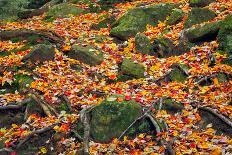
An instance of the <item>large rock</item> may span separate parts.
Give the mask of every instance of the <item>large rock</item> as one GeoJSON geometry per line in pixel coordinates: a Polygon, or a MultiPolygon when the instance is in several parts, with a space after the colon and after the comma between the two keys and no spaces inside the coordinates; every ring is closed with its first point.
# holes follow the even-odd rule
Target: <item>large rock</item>
{"type": "Polygon", "coordinates": [[[136,51],[141,53],[144,54],[149,54],[152,50],[152,46],[150,42],[150,40],[146,35],[142,34],[137,34],[135,37],[135,49],[136,51]]]}
{"type": "Polygon", "coordinates": [[[231,65],[232,65],[232,15],[228,16],[221,24],[221,28],[220,28],[218,36],[219,48],[221,50],[223,54],[227,54],[228,58],[225,62],[226,64],[231,65]]]}
{"type": "Polygon", "coordinates": [[[214,40],[216,39],[220,26],[220,22],[214,22],[212,23],[207,23],[203,25],[200,25],[196,27],[192,28],[185,32],[185,34],[187,38],[187,40],[194,43],[197,42],[207,41],[214,40]]]}
{"type": "Polygon", "coordinates": [[[165,58],[167,57],[180,55],[187,51],[183,48],[177,47],[173,44],[173,41],[168,38],[163,37],[159,37],[155,39],[152,45],[153,45],[153,54],[150,55],[155,55],[160,58],[165,58]]]}
{"type": "Polygon", "coordinates": [[[120,70],[120,74],[128,76],[134,78],[143,78],[144,76],[145,69],[143,65],[136,63],[129,59],[124,59],[121,66],[120,70]]]}
{"type": "Polygon", "coordinates": [[[49,61],[54,59],[55,55],[55,51],[53,46],[44,44],[39,44],[35,46],[34,47],[30,53],[23,58],[23,61],[25,61],[33,63],[39,62],[40,63],[45,61],[49,61]]]}
{"type": "Polygon", "coordinates": [[[203,7],[208,5],[213,2],[215,2],[215,0],[190,0],[189,3],[190,6],[193,7],[203,7]]]}
{"type": "Polygon", "coordinates": [[[141,112],[142,109],[140,105],[134,101],[125,101],[121,102],[113,101],[105,101],[99,105],[95,108],[93,110],[91,113],[91,118],[90,122],[91,128],[90,133],[91,131],[91,136],[94,140],[94,141],[106,143],[112,141],[113,138],[118,138],[123,132],[134,120],[140,116],[141,112]]]}
{"type": "Polygon", "coordinates": [[[112,28],[110,32],[111,35],[119,38],[123,40],[127,40],[128,38],[133,37],[139,32],[145,31],[146,29],[147,24],[154,25],[158,24],[158,21],[164,21],[171,11],[175,6],[175,5],[167,3],[168,4],[161,4],[152,6],[145,8],[137,8],[130,10],[124,15],[116,22],[113,25],[112,23],[112,28]]]}
{"type": "Polygon", "coordinates": [[[186,29],[187,28],[188,28],[194,25],[198,24],[214,19],[216,16],[216,14],[212,11],[206,8],[192,8],[192,9],[189,13],[188,17],[184,25],[186,29]]]}
{"type": "Polygon", "coordinates": [[[77,45],[73,45],[71,50],[68,54],[69,57],[75,59],[82,61],[84,63],[91,65],[95,65],[102,64],[100,63],[104,60],[102,52],[97,50],[93,47],[92,46],[88,46],[84,47],[80,45],[81,46],[77,45]]]}
{"type": "Polygon", "coordinates": [[[23,10],[24,10],[23,6],[25,6],[28,2],[28,0],[1,0],[0,3],[0,20],[8,20],[12,21],[18,19],[18,13],[22,11],[23,10]]]}
{"type": "Polygon", "coordinates": [[[109,16],[107,17],[98,23],[96,25],[96,23],[91,25],[92,30],[93,29],[100,30],[102,28],[106,28],[110,25],[116,21],[116,20],[115,16],[109,16]]]}
{"type": "Polygon", "coordinates": [[[167,19],[166,23],[169,25],[173,25],[178,23],[182,20],[184,16],[184,12],[180,9],[174,9],[171,14],[167,19]]]}
{"type": "Polygon", "coordinates": [[[62,18],[69,17],[67,16],[71,14],[74,15],[78,15],[82,13],[86,12],[84,9],[76,7],[77,6],[67,3],[62,3],[57,5],[56,5],[50,8],[48,12],[46,14],[46,19],[49,20],[53,20],[57,18],[62,18]]]}

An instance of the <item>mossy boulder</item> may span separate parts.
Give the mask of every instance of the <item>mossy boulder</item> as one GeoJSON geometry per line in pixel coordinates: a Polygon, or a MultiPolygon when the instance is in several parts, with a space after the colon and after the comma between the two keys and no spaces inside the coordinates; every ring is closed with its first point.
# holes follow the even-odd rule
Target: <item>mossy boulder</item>
{"type": "Polygon", "coordinates": [[[120,73],[121,75],[125,75],[133,78],[143,78],[144,76],[145,69],[143,65],[141,64],[140,64],[134,62],[130,59],[124,59],[121,65],[120,69],[120,73]]]}
{"type": "Polygon", "coordinates": [[[212,11],[206,8],[191,8],[193,9],[189,12],[188,17],[184,25],[186,29],[187,28],[188,28],[194,25],[209,21],[210,20],[214,19],[216,16],[215,12],[212,11]]]}
{"type": "Polygon", "coordinates": [[[180,9],[174,9],[170,15],[170,16],[167,17],[167,19],[166,24],[171,25],[177,24],[178,23],[182,20],[184,16],[184,12],[180,9]]]}
{"type": "Polygon", "coordinates": [[[122,40],[126,40],[131,37],[134,37],[138,32],[142,32],[146,30],[146,27],[149,23],[150,25],[154,25],[158,24],[158,21],[164,21],[171,11],[175,6],[174,4],[166,3],[167,4],[162,4],[146,7],[148,8],[137,8],[129,10],[127,13],[122,16],[119,20],[112,24],[112,28],[110,32],[111,35],[119,38],[122,40]]]}
{"type": "Polygon", "coordinates": [[[156,38],[153,43],[152,45],[153,47],[153,54],[150,55],[155,55],[160,58],[165,58],[167,57],[180,55],[184,53],[185,52],[184,49],[180,49],[179,51],[179,47],[176,47],[173,43],[173,41],[168,38],[166,38],[161,36],[157,38],[156,38]]]}
{"type": "Polygon", "coordinates": [[[53,46],[44,44],[39,44],[35,46],[34,47],[30,53],[23,58],[23,61],[34,63],[41,63],[47,61],[53,60],[55,56],[55,51],[53,46]]]}
{"type": "Polygon", "coordinates": [[[141,111],[142,109],[140,105],[134,101],[125,101],[121,102],[113,101],[105,101],[92,110],[91,114],[91,118],[90,122],[91,128],[90,133],[91,131],[91,137],[95,140],[93,141],[101,142],[106,143],[104,142],[109,142],[114,138],[118,138],[127,127],[137,118],[141,115],[141,111]]]}
{"type": "Polygon", "coordinates": [[[56,5],[50,8],[48,12],[47,11],[45,19],[48,20],[53,20],[57,18],[64,18],[69,16],[70,15],[78,15],[82,13],[84,13],[87,11],[81,8],[76,7],[76,6],[69,3],[62,3],[60,4],[56,5]]]}
{"type": "Polygon", "coordinates": [[[99,30],[102,28],[106,28],[110,25],[116,21],[116,20],[115,16],[111,16],[107,17],[98,23],[96,24],[92,24],[91,27],[92,29],[99,30]]]}
{"type": "Polygon", "coordinates": [[[225,62],[226,64],[231,65],[232,63],[231,64],[232,56],[232,15],[231,15],[227,17],[226,18],[221,24],[221,25],[218,36],[219,48],[222,52],[222,53],[227,55],[228,57],[227,61],[226,59],[225,62]]]}
{"type": "Polygon", "coordinates": [[[101,62],[105,59],[103,57],[103,53],[101,51],[97,50],[93,47],[92,46],[88,46],[84,47],[80,45],[73,45],[71,50],[68,54],[69,57],[75,59],[82,61],[82,62],[93,66],[93,65],[97,65],[102,63],[101,62]]]}
{"type": "Polygon", "coordinates": [[[181,110],[184,109],[184,105],[182,103],[178,102],[175,101],[170,98],[165,98],[163,101],[162,109],[167,111],[168,112],[172,113],[173,114],[179,112],[183,111],[181,110]]]}
{"type": "Polygon", "coordinates": [[[203,7],[208,5],[213,2],[215,2],[215,0],[190,0],[189,3],[190,6],[193,7],[203,7]]]}
{"type": "Polygon", "coordinates": [[[135,38],[135,50],[140,53],[145,54],[149,54],[152,50],[152,46],[150,42],[150,39],[144,34],[140,34],[140,33],[136,35],[135,38]]]}
{"type": "Polygon", "coordinates": [[[25,10],[24,7],[28,2],[28,0],[1,0],[0,3],[0,20],[6,20],[13,21],[17,19],[18,19],[18,13],[24,10],[25,10]]]}
{"type": "Polygon", "coordinates": [[[185,34],[188,40],[189,41],[193,43],[205,41],[208,41],[215,40],[217,36],[218,32],[220,28],[220,22],[214,22],[210,23],[207,23],[203,25],[197,26],[188,30],[185,34]]]}
{"type": "Polygon", "coordinates": [[[189,66],[182,64],[175,64],[170,67],[173,69],[169,75],[168,77],[170,80],[171,81],[181,82],[181,83],[185,82],[188,77],[187,73],[189,69],[189,66]]]}

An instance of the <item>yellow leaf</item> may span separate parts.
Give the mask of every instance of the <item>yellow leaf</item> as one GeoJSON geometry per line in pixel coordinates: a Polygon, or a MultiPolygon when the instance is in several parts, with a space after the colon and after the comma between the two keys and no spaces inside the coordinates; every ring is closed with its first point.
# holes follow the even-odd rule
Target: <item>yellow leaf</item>
{"type": "Polygon", "coordinates": [[[218,78],[214,78],[213,81],[215,86],[219,86],[219,83],[218,78]]]}
{"type": "Polygon", "coordinates": [[[44,147],[43,146],[40,150],[42,154],[46,154],[47,152],[46,148],[44,147]]]}

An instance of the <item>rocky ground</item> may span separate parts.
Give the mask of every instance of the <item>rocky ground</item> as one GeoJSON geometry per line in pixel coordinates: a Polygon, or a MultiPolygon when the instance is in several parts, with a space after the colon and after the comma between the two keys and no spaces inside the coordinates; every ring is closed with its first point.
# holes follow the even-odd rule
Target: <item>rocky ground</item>
{"type": "Polygon", "coordinates": [[[232,153],[232,79],[232,69],[231,65],[232,53],[232,1],[228,0],[107,0],[12,0],[1,0],[0,6],[0,154],[21,154],[25,155],[38,154],[149,154],[206,154],[215,155],[232,153]]]}

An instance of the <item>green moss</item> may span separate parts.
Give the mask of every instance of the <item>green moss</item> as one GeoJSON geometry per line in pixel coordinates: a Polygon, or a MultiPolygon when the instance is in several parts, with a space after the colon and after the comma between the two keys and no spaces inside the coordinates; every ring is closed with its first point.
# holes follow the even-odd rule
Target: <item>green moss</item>
{"type": "Polygon", "coordinates": [[[167,98],[163,100],[163,104],[162,109],[166,110],[171,113],[174,113],[181,112],[184,107],[182,103],[173,101],[171,98],[167,98]]]}
{"type": "Polygon", "coordinates": [[[166,23],[169,25],[173,25],[176,24],[182,20],[184,16],[184,12],[180,9],[174,9],[171,14],[172,15],[168,16],[166,23]]]}
{"type": "Polygon", "coordinates": [[[170,80],[173,81],[181,82],[185,82],[185,81],[187,78],[188,77],[183,71],[176,67],[174,67],[174,68],[171,72],[169,76],[170,80]]]}
{"type": "Polygon", "coordinates": [[[165,4],[161,4],[152,6],[145,8],[137,8],[129,10],[129,11],[116,22],[113,25],[112,23],[112,28],[110,32],[111,36],[115,36],[123,40],[127,40],[129,38],[134,36],[139,32],[145,31],[147,24],[154,25],[158,24],[158,21],[162,21],[166,19],[166,18],[174,7],[176,7],[172,4],[167,3],[165,4]]]}
{"type": "Polygon", "coordinates": [[[0,3],[0,20],[14,21],[14,20],[18,19],[18,13],[22,11],[23,10],[25,9],[23,8],[27,3],[28,0],[1,0],[0,3]]]}
{"type": "Polygon", "coordinates": [[[231,56],[232,54],[232,15],[228,16],[221,24],[221,28],[218,35],[219,47],[220,50],[225,51],[228,56],[231,56]]]}
{"type": "Polygon", "coordinates": [[[121,66],[121,72],[123,75],[127,75],[135,78],[143,78],[144,76],[145,69],[143,65],[135,63],[132,60],[128,59],[124,59],[121,66]]]}
{"type": "Polygon", "coordinates": [[[79,60],[83,62],[84,63],[91,65],[97,65],[101,63],[104,59],[103,57],[103,53],[102,52],[95,49],[95,48],[91,46],[81,47],[83,46],[74,45],[72,48],[72,52],[71,50],[68,54],[68,56],[71,58],[79,60]]]}
{"type": "Polygon", "coordinates": [[[213,2],[215,2],[215,0],[190,0],[189,3],[190,6],[193,7],[203,7],[208,5],[213,2]]]}
{"type": "Polygon", "coordinates": [[[192,9],[189,13],[188,17],[184,25],[186,29],[187,28],[188,28],[196,24],[198,24],[214,19],[216,16],[216,14],[212,11],[206,8],[192,8],[192,9]]]}
{"type": "Polygon", "coordinates": [[[14,74],[14,79],[15,79],[13,83],[17,87],[19,91],[27,91],[28,88],[30,88],[30,84],[34,81],[33,78],[27,75],[23,74],[16,74],[15,76],[14,74]]]}
{"type": "Polygon", "coordinates": [[[104,101],[104,102],[97,106],[91,113],[91,136],[95,141],[102,142],[108,142],[115,138],[119,137],[124,130],[138,117],[140,116],[141,108],[141,106],[137,103],[133,101],[124,101],[120,103],[115,101],[112,102],[108,101],[104,101]]]}
{"type": "Polygon", "coordinates": [[[149,54],[152,50],[152,46],[149,39],[146,35],[142,34],[137,34],[135,37],[135,47],[136,51],[141,53],[144,54],[149,54]]]}
{"type": "Polygon", "coordinates": [[[79,8],[71,4],[67,3],[64,3],[56,5],[49,9],[49,10],[46,14],[46,15],[45,19],[50,21],[55,19],[58,18],[63,18],[67,17],[71,14],[74,15],[78,15],[82,13],[83,13],[87,12],[83,9],[81,8],[79,8]]]}
{"type": "Polygon", "coordinates": [[[186,34],[187,37],[190,42],[195,42],[211,40],[215,40],[219,30],[220,26],[220,22],[212,22],[214,23],[209,23],[205,24],[202,26],[198,26],[187,31],[186,34]]]}

